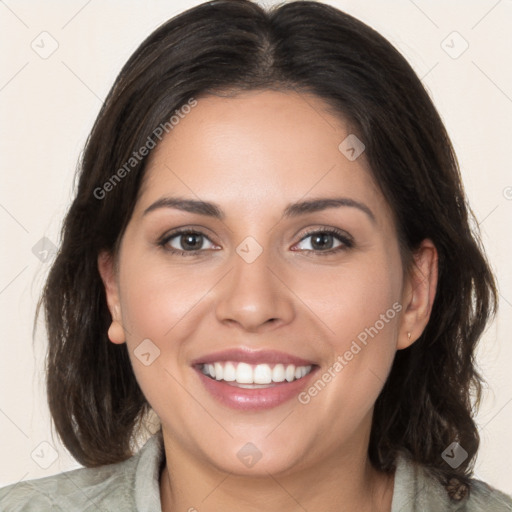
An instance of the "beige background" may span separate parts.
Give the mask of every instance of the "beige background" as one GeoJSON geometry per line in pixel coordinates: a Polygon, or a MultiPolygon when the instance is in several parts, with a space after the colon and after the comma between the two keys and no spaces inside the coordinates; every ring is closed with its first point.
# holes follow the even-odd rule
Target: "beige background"
{"type": "MultiPolygon", "coordinates": [[[[2,239],[0,278],[0,305],[2,332],[0,366],[0,486],[21,480],[41,477],[79,467],[53,435],[45,400],[43,367],[45,344],[44,330],[40,329],[32,342],[32,322],[35,306],[52,256],[42,263],[32,251],[44,236],[57,246],[60,224],[71,197],[74,172],[79,154],[102,102],[122,65],[145,37],[166,19],[200,2],[192,0],[170,1],[73,0],[45,1],[4,0],[0,2],[1,73],[0,78],[0,153],[1,157],[0,224],[2,239]]],[[[378,30],[402,51],[425,83],[446,124],[459,157],[467,192],[483,233],[483,240],[500,285],[501,307],[497,320],[487,331],[478,352],[478,362],[490,385],[478,417],[482,444],[476,467],[476,477],[512,494],[512,368],[512,266],[511,262],[512,178],[510,156],[512,125],[512,0],[504,0],[389,0],[333,0],[326,2],[349,12],[378,30]]]]}

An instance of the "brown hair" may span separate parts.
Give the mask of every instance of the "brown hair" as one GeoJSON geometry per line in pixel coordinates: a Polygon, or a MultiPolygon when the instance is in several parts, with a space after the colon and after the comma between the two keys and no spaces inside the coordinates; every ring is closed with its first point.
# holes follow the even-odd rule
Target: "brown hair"
{"type": "Polygon", "coordinates": [[[288,2],[267,11],[248,0],[218,0],[196,6],[163,24],[140,45],[121,71],[103,105],[88,140],[79,171],[76,195],[64,221],[61,245],[38,306],[44,305],[49,343],[47,358],[47,387],[50,410],[58,433],[73,456],[83,465],[91,467],[120,461],[130,456],[133,431],[150,408],[135,379],[126,346],[111,343],[106,335],[111,319],[96,262],[100,250],[115,252],[134,207],[147,159],[141,157],[105,195],[97,192],[149,140],[156,144],[155,129],[190,99],[225,91],[239,91],[269,88],[311,93],[324,100],[334,112],[351,122],[366,147],[365,153],[376,180],[394,213],[402,247],[409,256],[424,238],[431,238],[439,253],[439,281],[430,321],[420,338],[411,347],[397,352],[390,375],[375,405],[369,450],[370,459],[376,468],[389,472],[399,450],[408,452],[414,460],[430,468],[447,488],[452,477],[468,484],[480,439],[472,415],[480,399],[482,380],[475,367],[473,350],[497,305],[496,285],[477,235],[470,226],[473,216],[465,197],[456,158],[442,122],[425,89],[409,64],[385,38],[363,23],[333,7],[312,1],[288,2]],[[453,441],[458,441],[470,456],[456,469],[447,465],[440,455],[453,441]]]}

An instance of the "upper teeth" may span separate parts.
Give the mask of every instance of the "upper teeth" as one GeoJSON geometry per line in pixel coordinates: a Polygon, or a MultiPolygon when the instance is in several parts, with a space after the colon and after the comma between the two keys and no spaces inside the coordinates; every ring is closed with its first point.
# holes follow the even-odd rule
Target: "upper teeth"
{"type": "Polygon", "coordinates": [[[246,363],[222,362],[217,362],[210,364],[203,364],[201,369],[204,374],[216,379],[231,382],[235,381],[240,384],[269,384],[273,382],[279,383],[285,381],[290,382],[294,380],[299,379],[310,373],[312,366],[296,366],[292,364],[285,365],[281,364],[277,364],[272,367],[268,364],[250,365],[246,363]]]}

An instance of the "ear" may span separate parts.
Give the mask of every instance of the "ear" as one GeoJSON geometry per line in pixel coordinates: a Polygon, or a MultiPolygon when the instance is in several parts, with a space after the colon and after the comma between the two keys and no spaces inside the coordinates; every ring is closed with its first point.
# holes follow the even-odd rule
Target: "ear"
{"type": "Polygon", "coordinates": [[[436,247],[430,239],[424,239],[413,255],[413,262],[404,284],[402,299],[403,311],[397,345],[398,350],[409,347],[416,340],[420,337],[429,320],[436,292],[438,276],[438,255],[436,247]]]}
{"type": "Polygon", "coordinates": [[[122,320],[119,289],[116,277],[115,261],[111,253],[102,250],[98,257],[98,269],[105,288],[107,303],[112,318],[112,322],[108,332],[109,339],[114,343],[121,344],[125,342],[126,338],[123,326],[121,320],[122,320]]]}

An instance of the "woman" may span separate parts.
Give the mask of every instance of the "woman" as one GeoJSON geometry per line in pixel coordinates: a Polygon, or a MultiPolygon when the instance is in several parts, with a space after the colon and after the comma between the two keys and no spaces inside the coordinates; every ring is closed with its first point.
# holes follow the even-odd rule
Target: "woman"
{"type": "Polygon", "coordinates": [[[170,20],[143,42],[121,71],[101,110],[84,152],[76,195],[64,222],[62,243],[42,296],[49,337],[47,376],[49,403],[55,426],[66,447],[85,468],[4,488],[0,493],[3,510],[65,510],[212,511],[217,510],[512,511],[512,498],[470,477],[480,439],[473,418],[472,391],[479,397],[481,381],[472,361],[476,344],[495,308],[497,297],[494,279],[469,221],[469,212],[452,146],[435,108],[411,67],[385,39],[367,26],[334,8],[315,2],[290,2],[267,12],[250,1],[221,0],[200,5],[170,20]],[[162,426],[138,452],[135,447],[153,413],[162,426]]]}

